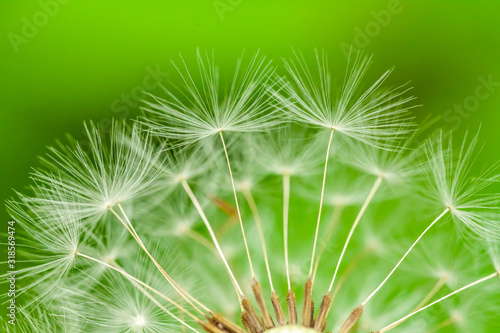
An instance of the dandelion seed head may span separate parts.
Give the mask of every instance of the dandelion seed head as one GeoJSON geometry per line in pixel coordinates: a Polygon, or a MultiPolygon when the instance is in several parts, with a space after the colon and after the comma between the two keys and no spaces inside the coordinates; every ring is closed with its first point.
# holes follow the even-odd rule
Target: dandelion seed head
{"type": "Polygon", "coordinates": [[[238,181],[236,184],[237,188],[241,191],[247,191],[252,189],[253,185],[252,181],[249,179],[245,179],[238,181]]]}
{"type": "Polygon", "coordinates": [[[136,326],[141,327],[146,326],[147,322],[145,317],[143,315],[139,315],[134,318],[135,327],[136,326]]]}
{"type": "Polygon", "coordinates": [[[178,235],[180,235],[184,234],[188,231],[191,230],[192,224],[190,221],[180,221],[182,222],[178,222],[177,225],[178,235]]]}
{"type": "Polygon", "coordinates": [[[212,165],[213,157],[211,157],[209,152],[199,145],[198,147],[187,147],[171,149],[164,152],[166,163],[168,165],[168,169],[164,169],[163,178],[160,179],[160,187],[163,180],[172,187],[179,185],[183,181],[191,181],[197,178],[203,173],[209,172],[212,165]]]}
{"type": "Polygon", "coordinates": [[[255,156],[260,165],[267,171],[277,175],[301,176],[313,174],[318,172],[320,166],[324,159],[319,149],[324,138],[321,135],[312,139],[306,137],[306,131],[296,130],[290,127],[284,127],[257,137],[257,144],[255,156]]]}
{"type": "Polygon", "coordinates": [[[345,207],[355,205],[360,203],[363,199],[363,194],[367,192],[365,188],[361,189],[359,187],[360,184],[353,182],[349,189],[342,187],[346,184],[338,183],[340,185],[336,188],[328,191],[325,195],[326,199],[324,202],[332,206],[345,207]],[[365,190],[363,193],[362,190],[365,190]]]}
{"type": "MultiPolygon", "coordinates": [[[[299,52],[294,61],[284,60],[289,79],[277,77],[270,61],[259,55],[239,60],[230,79],[220,74],[212,54],[197,52],[197,68],[193,71],[184,59],[173,64],[180,75],[181,85],[169,84],[163,98],[152,96],[146,102],[145,115],[131,127],[116,121],[108,135],[93,124],[86,125],[86,140],[51,148],[42,168],[33,171],[32,195],[22,195],[8,207],[23,231],[23,256],[28,267],[16,271],[22,283],[20,293],[30,301],[21,310],[33,311],[39,318],[26,317],[34,331],[99,332],[235,332],[303,333],[346,332],[345,326],[358,322],[354,330],[371,331],[420,308],[440,295],[469,283],[467,289],[500,274],[494,273],[470,283],[492,266],[480,248],[487,239],[494,270],[500,272],[498,205],[500,195],[483,191],[499,178],[493,172],[470,178],[476,138],[469,144],[463,143],[457,155],[442,138],[413,150],[408,136],[414,129],[407,87],[383,88],[391,69],[364,90],[361,86],[371,58],[352,53],[342,86],[335,91],[326,55],[316,52],[316,67],[309,66],[299,52]],[[451,215],[460,234],[456,239],[445,219],[451,215]],[[422,173],[427,176],[428,186],[422,185],[422,173]],[[440,208],[441,214],[434,217],[434,208],[440,208]]],[[[439,300],[440,313],[419,314],[420,319],[402,323],[401,330],[416,332],[430,331],[443,318],[460,331],[488,331],[480,326],[490,320],[471,310],[475,300],[465,300],[465,305],[439,300]]],[[[484,285],[480,290],[494,298],[497,287],[484,285]]],[[[485,298],[484,306],[494,308],[495,301],[485,298]]]]}
{"type": "Polygon", "coordinates": [[[484,261],[477,260],[480,254],[478,251],[470,247],[464,247],[463,241],[459,235],[450,235],[446,238],[442,238],[438,233],[434,235],[429,235],[427,239],[422,241],[422,246],[416,250],[412,257],[408,259],[407,271],[416,275],[431,279],[429,283],[438,283],[446,286],[449,288],[455,288],[465,281],[469,280],[475,277],[478,271],[485,269],[484,261]],[[436,253],[441,253],[437,257],[436,253]]]}
{"type": "Polygon", "coordinates": [[[275,117],[277,106],[270,102],[270,97],[267,93],[269,85],[273,86],[271,75],[274,70],[271,63],[257,53],[245,65],[241,59],[237,62],[233,79],[228,81],[229,89],[226,91],[222,90],[219,73],[214,61],[214,54],[204,53],[198,50],[196,57],[199,71],[199,75],[195,80],[194,73],[189,70],[182,57],[180,66],[174,65],[184,85],[180,87],[165,88],[166,99],[152,96],[154,102],[147,102],[147,106],[144,110],[148,116],[141,119],[149,128],[151,132],[168,139],[177,140],[177,145],[185,145],[206,140],[223,132],[250,132],[261,131],[276,125],[278,121],[275,117]],[[179,98],[173,93],[177,90],[183,98],[179,98]]]}
{"type": "Polygon", "coordinates": [[[394,183],[400,186],[406,183],[413,181],[415,177],[421,173],[421,166],[416,161],[421,154],[421,150],[417,150],[413,151],[408,148],[408,142],[403,143],[398,147],[396,147],[392,150],[385,150],[370,146],[364,145],[354,141],[348,142],[340,151],[340,158],[347,164],[359,170],[380,178],[389,183],[394,183]]]}
{"type": "Polygon", "coordinates": [[[26,198],[38,204],[57,205],[71,213],[76,213],[83,219],[97,220],[107,213],[111,207],[154,191],[154,182],[160,173],[158,166],[160,162],[150,138],[141,136],[138,126],[127,128],[125,124],[120,122],[114,122],[109,139],[92,123],[86,126],[86,132],[88,143],[88,149],[81,143],[71,140],[68,146],[60,145],[59,149],[52,148],[48,157],[43,160],[48,170],[44,171],[34,171],[32,177],[37,185],[37,190],[41,195],[37,197],[26,198]],[[71,201],[63,201],[67,197],[72,197],[71,201]]]}
{"type": "Polygon", "coordinates": [[[295,60],[285,60],[285,67],[291,78],[291,82],[286,83],[282,91],[274,93],[275,98],[284,105],[293,119],[299,122],[340,132],[347,136],[364,143],[382,148],[390,149],[393,143],[403,138],[410,130],[407,103],[411,101],[414,97],[401,97],[408,91],[401,87],[390,90],[384,90],[381,86],[392,71],[387,71],[369,88],[363,92],[359,92],[359,86],[370,62],[370,58],[357,54],[352,64],[348,67],[345,80],[336,100],[332,93],[332,87],[326,54],[316,51],[316,68],[311,70],[301,53],[295,52],[295,60]],[[386,142],[381,142],[382,136],[385,136],[386,142]],[[355,99],[358,92],[359,97],[355,99]]]}
{"type": "Polygon", "coordinates": [[[436,142],[429,142],[426,151],[429,166],[428,173],[428,178],[436,200],[442,203],[443,207],[449,210],[460,231],[470,232],[483,239],[499,239],[498,227],[499,223],[497,218],[499,198],[497,194],[484,195],[484,190],[499,177],[492,173],[494,169],[488,170],[478,177],[470,179],[470,170],[475,159],[475,149],[478,139],[477,135],[472,138],[468,144],[466,135],[458,152],[454,151],[451,137],[446,144],[441,133],[436,142]]]}
{"type": "Polygon", "coordinates": [[[117,257],[116,254],[112,253],[105,255],[105,257],[104,258],[106,263],[110,264],[114,263],[117,257]]]}
{"type": "Polygon", "coordinates": [[[496,316],[495,311],[497,307],[496,305],[489,305],[488,307],[486,300],[490,297],[495,297],[494,295],[488,296],[485,298],[480,297],[476,294],[468,294],[450,303],[445,309],[451,326],[453,326],[456,330],[465,331],[488,331],[487,322],[496,316]]]}
{"type": "Polygon", "coordinates": [[[367,241],[366,246],[367,250],[368,250],[373,253],[377,253],[378,252],[384,248],[383,243],[381,240],[376,237],[370,237],[367,241]]]}

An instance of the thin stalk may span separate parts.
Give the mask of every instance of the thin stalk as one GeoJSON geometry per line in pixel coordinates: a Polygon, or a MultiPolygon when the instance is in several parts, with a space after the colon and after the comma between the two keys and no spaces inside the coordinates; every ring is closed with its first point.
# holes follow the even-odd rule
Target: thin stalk
{"type": "Polygon", "coordinates": [[[441,329],[445,327],[449,326],[457,322],[458,322],[458,317],[454,316],[451,317],[439,323],[425,331],[425,333],[432,333],[436,332],[441,329]]]}
{"type": "MultiPolygon", "coordinates": [[[[179,304],[163,294],[147,284],[131,275],[124,270],[113,266],[100,260],[90,256],[84,254],[80,252],[75,251],[75,255],[81,256],[82,257],[93,261],[103,265],[108,268],[113,270],[121,274],[131,281],[136,283],[140,285],[154,293],[165,300],[173,305],[196,321],[198,322],[201,321],[179,304]]],[[[174,318],[191,329],[195,332],[199,332],[188,325],[179,318],[178,318],[169,311],[165,309],[166,313],[174,318]]]]}
{"type": "Polygon", "coordinates": [[[183,179],[181,180],[181,184],[195,206],[195,207],[203,221],[208,230],[214,244],[224,264],[232,282],[236,289],[238,297],[240,301],[244,294],[239,285],[221,249],[214,232],[202,208],[187,182],[183,179]]]}
{"type": "Polygon", "coordinates": [[[328,164],[329,157],[333,135],[335,129],[332,127],[329,139],[328,144],[325,161],[325,165],[324,170],[322,184],[320,199],[320,204],[319,208],[316,228],[311,259],[311,261],[309,273],[309,277],[311,277],[313,272],[314,262],[315,255],[318,237],[321,218],[322,208],[323,207],[324,195],[326,179],[328,164]]]}
{"type": "Polygon", "coordinates": [[[288,246],[288,217],[289,211],[290,189],[290,173],[284,173],[283,176],[283,220],[284,242],[285,264],[287,281],[288,285],[288,290],[291,291],[290,273],[289,269],[288,246]]]}
{"type": "Polygon", "coordinates": [[[403,256],[400,260],[392,270],[382,282],[367,298],[362,304],[364,306],[383,286],[396,270],[421,239],[445,214],[449,212],[449,208],[446,208],[430,225],[426,228],[403,256]]]}
{"type": "Polygon", "coordinates": [[[203,236],[195,231],[190,229],[188,229],[184,231],[184,235],[194,240],[204,246],[212,252],[217,256],[218,256],[218,254],[215,248],[212,243],[203,236]]]}
{"type": "Polygon", "coordinates": [[[335,287],[331,297],[332,301],[333,302],[338,294],[343,284],[354,269],[364,257],[368,255],[370,252],[368,248],[365,249],[365,250],[357,254],[349,263],[347,267],[344,272],[340,275],[338,282],[335,287]]]}
{"type": "Polygon", "coordinates": [[[448,280],[448,276],[444,276],[439,279],[439,280],[425,297],[416,307],[414,311],[418,310],[426,304],[427,304],[429,300],[431,300],[434,295],[445,285],[448,280]]]}
{"type": "Polygon", "coordinates": [[[204,313],[197,308],[197,307],[193,305],[191,301],[196,303],[200,306],[206,311],[211,312],[211,310],[196,299],[192,296],[186,291],[168,274],[152,255],[148,250],[142,241],[137,233],[120,203],[118,201],[117,206],[119,207],[121,214],[125,217],[126,225],[117,213],[111,208],[110,209],[114,214],[126,227],[128,231],[132,234],[133,238],[137,241],[140,246],[150,258],[162,274],[179,294],[190,304],[198,311],[201,313],[204,313]]]}
{"type": "MultiPolygon", "coordinates": [[[[129,281],[147,297],[158,307],[166,313],[178,321],[183,325],[182,327],[182,331],[185,332],[186,327],[194,331],[195,332],[199,332],[186,323],[183,319],[178,317],[173,314],[162,305],[144,288],[138,283],[130,278],[126,277],[129,281]]],[[[113,260],[112,262],[114,267],[115,267],[119,270],[125,272],[125,271],[117,262],[113,260]]],[[[181,312],[180,316],[184,317],[185,313],[181,312]]]]}
{"type": "Polygon", "coordinates": [[[427,304],[430,299],[443,287],[448,279],[448,277],[444,276],[443,277],[439,279],[439,280],[430,291],[424,298],[411,312],[416,311],[418,310],[427,304]]]}
{"type": "Polygon", "coordinates": [[[136,241],[141,248],[148,256],[160,272],[175,290],[194,308],[203,315],[204,313],[191,301],[195,302],[209,312],[210,310],[198,301],[178,285],[163,268],[149,251],[144,244],[136,232],[129,220],[122,207],[120,203],[117,204],[125,219],[125,220],[111,207],[108,208],[123,225],[136,241]]]}
{"type": "Polygon", "coordinates": [[[487,276],[477,280],[461,288],[454,291],[422,308],[416,311],[414,311],[408,315],[400,319],[376,332],[381,333],[388,331],[414,315],[420,312],[425,310],[430,307],[445,300],[450,297],[463,291],[467,289],[482,283],[486,281],[495,277],[499,276],[499,272],[495,272],[487,276]]]}
{"type": "Polygon", "coordinates": [[[250,208],[256,224],[258,230],[259,236],[262,246],[264,257],[266,268],[268,275],[271,291],[275,291],[273,286],[270,268],[268,257],[266,244],[262,226],[262,223],[258,209],[253,196],[250,190],[246,189],[243,193],[250,208]]]}
{"type": "Polygon", "coordinates": [[[224,150],[227,163],[229,171],[232,187],[235,201],[240,226],[242,234],[247,255],[252,276],[255,280],[255,274],[247,241],[246,235],[243,224],[236,190],[233,176],[230,162],[225,142],[222,132],[220,129],[219,133],[224,150]]]}
{"type": "Polygon", "coordinates": [[[312,276],[312,283],[314,284],[315,279],[320,262],[322,256],[333,233],[335,227],[340,217],[344,206],[341,204],[339,204],[334,207],[334,211],[332,215],[326,235],[322,242],[321,246],[319,250],[315,261],[315,265],[312,276]]]}
{"type": "Polygon", "coordinates": [[[364,214],[369,204],[373,198],[382,181],[383,178],[379,176],[375,182],[368,196],[365,201],[354,222],[351,228],[338,261],[331,283],[327,292],[330,293],[332,289],[341,263],[345,253],[348,245],[359,222],[364,214]]]}
{"type": "MultiPolygon", "coordinates": [[[[185,316],[186,315],[182,312],[181,314],[180,312],[180,319],[183,320],[184,320],[185,316]]],[[[182,333],[186,333],[186,327],[184,326],[182,326],[182,333]]]]}

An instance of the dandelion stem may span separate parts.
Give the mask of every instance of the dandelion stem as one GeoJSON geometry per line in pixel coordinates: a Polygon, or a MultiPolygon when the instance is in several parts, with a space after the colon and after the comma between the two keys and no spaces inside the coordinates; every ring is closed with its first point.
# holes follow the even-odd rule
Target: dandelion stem
{"type": "Polygon", "coordinates": [[[214,244],[221,258],[236,289],[238,297],[245,296],[241,289],[232,271],[229,266],[215,235],[215,234],[202,208],[187,182],[183,179],[181,180],[181,184],[193,203],[208,230],[214,244]]]}
{"type": "Polygon", "coordinates": [[[482,283],[486,281],[495,277],[499,276],[498,271],[487,276],[477,280],[461,288],[456,290],[437,300],[418,310],[414,311],[408,315],[400,319],[378,331],[380,333],[385,332],[395,327],[407,319],[420,312],[425,310],[430,307],[445,300],[450,297],[463,291],[469,288],[482,283]]]}
{"type": "MultiPolygon", "coordinates": [[[[134,285],[136,283],[144,287],[175,306],[180,310],[188,315],[195,320],[198,321],[200,320],[197,318],[179,304],[163,294],[147,284],[131,275],[121,268],[116,267],[109,264],[93,257],[84,254],[80,252],[75,251],[75,255],[88,259],[103,265],[108,268],[113,270],[121,274],[131,281],[134,285]]],[[[179,318],[163,307],[160,307],[168,314],[195,332],[199,332],[191,327],[179,318]]]]}
{"type": "Polygon", "coordinates": [[[284,241],[285,263],[287,282],[289,291],[291,290],[290,273],[289,269],[288,248],[288,216],[289,210],[290,188],[290,173],[284,173],[283,176],[283,221],[284,241]]]}
{"type": "Polygon", "coordinates": [[[266,244],[262,226],[262,223],[259,212],[253,196],[250,190],[247,189],[243,191],[244,195],[252,212],[258,231],[263,251],[266,268],[268,275],[271,291],[275,291],[273,286],[270,268],[268,257],[266,244]]]}
{"type": "Polygon", "coordinates": [[[339,268],[348,245],[357,226],[359,222],[367,208],[369,204],[373,198],[382,181],[383,177],[378,177],[373,186],[360,211],[359,212],[351,228],[338,261],[331,283],[327,292],[330,293],[333,287],[339,268]]]}
{"type": "Polygon", "coordinates": [[[250,253],[243,224],[240,210],[235,185],[228,153],[223,135],[221,130],[219,130],[219,133],[224,150],[230,176],[233,192],[239,221],[242,234],[247,255],[252,276],[255,280],[255,273],[253,267],[250,253]]]}
{"type": "Polygon", "coordinates": [[[314,284],[315,279],[319,266],[321,259],[322,256],[332,235],[336,225],[340,217],[344,206],[341,204],[339,204],[335,206],[334,211],[330,220],[328,229],[326,235],[323,240],[322,242],[315,261],[315,265],[312,276],[312,283],[314,284]]]}
{"type": "Polygon", "coordinates": [[[163,268],[149,251],[144,244],[136,232],[129,220],[122,207],[120,203],[117,204],[126,221],[110,206],[109,209],[117,218],[120,221],[142,249],[148,256],[160,272],[165,278],[180,295],[194,308],[202,314],[204,313],[191,301],[195,302],[209,312],[210,310],[190,295],[177,284],[163,268]]]}
{"type": "Polygon", "coordinates": [[[320,223],[323,204],[326,179],[328,164],[329,157],[334,131],[335,129],[332,127],[329,139],[328,144],[325,161],[324,173],[323,176],[321,193],[320,198],[320,204],[319,208],[316,228],[311,259],[311,261],[309,273],[309,277],[313,276],[312,275],[314,264],[314,260],[316,249],[320,223]]]}
{"type": "Polygon", "coordinates": [[[386,282],[392,275],[404,260],[417,244],[424,235],[435,225],[445,214],[449,212],[449,208],[447,208],[421,233],[421,234],[417,239],[411,246],[392,270],[382,282],[367,298],[362,304],[364,306],[382,287],[386,282]]]}

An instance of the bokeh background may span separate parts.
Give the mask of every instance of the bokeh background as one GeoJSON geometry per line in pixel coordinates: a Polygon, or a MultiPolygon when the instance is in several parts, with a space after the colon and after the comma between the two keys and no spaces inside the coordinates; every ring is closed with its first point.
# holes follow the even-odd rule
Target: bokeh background
{"type": "MultiPolygon", "coordinates": [[[[82,137],[83,121],[92,120],[106,128],[111,118],[133,118],[138,115],[144,92],[161,93],[160,84],[178,80],[170,61],[182,54],[187,62],[193,62],[196,48],[214,50],[223,74],[230,74],[235,61],[243,52],[252,53],[259,49],[280,64],[280,57],[290,57],[292,47],[310,56],[316,47],[328,53],[334,77],[342,78],[346,64],[346,54],[351,46],[375,55],[368,81],[394,65],[396,69],[389,82],[397,85],[410,81],[421,107],[415,110],[416,119],[430,133],[439,128],[453,129],[458,139],[468,130],[476,132],[481,125],[481,142],[485,144],[477,166],[490,165],[499,159],[500,129],[500,1],[440,0],[419,1],[393,0],[362,1],[236,0],[144,0],[140,1],[82,0],[0,0],[0,198],[2,202],[13,195],[13,189],[21,190],[27,185],[30,168],[37,166],[37,156],[44,154],[47,146],[69,133],[76,138],[82,137]]],[[[3,207],[0,213],[3,234],[8,217],[3,207]]]]}

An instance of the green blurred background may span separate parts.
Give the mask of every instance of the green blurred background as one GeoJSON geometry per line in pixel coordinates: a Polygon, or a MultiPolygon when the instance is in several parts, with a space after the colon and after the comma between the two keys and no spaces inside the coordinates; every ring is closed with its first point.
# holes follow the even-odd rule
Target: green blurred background
{"type": "MultiPolygon", "coordinates": [[[[45,153],[46,147],[69,133],[78,138],[82,138],[83,122],[91,119],[105,127],[112,117],[136,117],[144,91],[160,94],[159,84],[179,80],[169,61],[180,53],[191,63],[197,47],[214,50],[223,74],[228,72],[242,51],[253,52],[258,49],[279,63],[282,56],[290,57],[292,47],[310,55],[315,47],[327,50],[334,77],[343,77],[346,63],[345,53],[351,45],[374,55],[374,61],[367,82],[392,66],[397,67],[390,80],[391,85],[410,81],[421,107],[415,111],[418,122],[434,128],[453,128],[460,137],[469,129],[475,132],[482,123],[481,138],[485,145],[477,165],[489,165],[499,160],[498,147],[500,140],[500,1],[331,1],[265,0],[100,1],[68,0],[14,1],[0,0],[0,130],[1,164],[0,197],[3,201],[13,195],[13,188],[20,190],[27,185],[30,168],[37,165],[37,156],[45,153]]],[[[2,207],[0,215],[3,234],[6,230],[7,214],[2,207]]]]}

